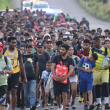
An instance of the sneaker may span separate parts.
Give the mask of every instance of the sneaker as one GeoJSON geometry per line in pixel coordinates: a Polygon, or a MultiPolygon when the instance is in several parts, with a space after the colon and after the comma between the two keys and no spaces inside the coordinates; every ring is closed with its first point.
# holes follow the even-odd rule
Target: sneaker
{"type": "Polygon", "coordinates": [[[48,107],[45,107],[45,110],[48,110],[48,107]]]}
{"type": "Polygon", "coordinates": [[[66,108],[66,110],[69,110],[69,105],[67,105],[66,108]]]}
{"type": "Polygon", "coordinates": [[[9,104],[7,102],[7,106],[4,107],[4,110],[8,110],[9,108],[9,104]]]}
{"type": "Polygon", "coordinates": [[[30,110],[35,110],[37,108],[35,107],[37,106],[33,105],[30,110]]]}
{"type": "Polygon", "coordinates": [[[83,103],[83,98],[81,97],[80,96],[78,102],[81,103],[83,103]]]}
{"type": "Polygon", "coordinates": [[[36,102],[36,106],[37,108],[40,107],[40,104],[37,100],[36,102]]]}
{"type": "Polygon", "coordinates": [[[108,103],[105,104],[105,109],[110,109],[110,107],[108,103]]]}
{"type": "Polygon", "coordinates": [[[52,105],[50,104],[52,103],[48,102],[48,106],[52,105]]]}
{"type": "Polygon", "coordinates": [[[54,109],[54,106],[50,106],[50,109],[54,109]]]}
{"type": "Polygon", "coordinates": [[[84,108],[84,110],[88,110],[88,105],[85,105],[84,108]]]}
{"type": "Polygon", "coordinates": [[[63,110],[63,105],[60,106],[62,107],[57,109],[58,110],[63,110]]]}
{"type": "Polygon", "coordinates": [[[42,105],[43,108],[45,106],[45,102],[43,100],[42,105]]]}
{"type": "Polygon", "coordinates": [[[57,103],[55,99],[53,102],[56,107],[57,105],[57,103]]]}
{"type": "Polygon", "coordinates": [[[30,110],[30,108],[26,108],[26,110],[30,110]]]}
{"type": "Polygon", "coordinates": [[[21,110],[24,109],[24,104],[21,104],[21,110]]]}
{"type": "Polygon", "coordinates": [[[76,105],[75,107],[74,102],[71,103],[72,109],[76,109],[76,105]]]}
{"type": "Polygon", "coordinates": [[[89,110],[92,110],[96,107],[94,105],[90,105],[89,108],[89,110]]]}
{"type": "Polygon", "coordinates": [[[100,104],[98,104],[96,110],[101,110],[102,109],[102,105],[100,104]]]}

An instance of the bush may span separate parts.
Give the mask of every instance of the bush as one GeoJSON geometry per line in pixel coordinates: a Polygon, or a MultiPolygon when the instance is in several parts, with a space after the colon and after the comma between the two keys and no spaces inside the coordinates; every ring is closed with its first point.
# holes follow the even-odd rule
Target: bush
{"type": "Polygon", "coordinates": [[[0,0],[0,10],[5,10],[6,8],[7,5],[10,10],[11,8],[12,0],[0,0]]]}
{"type": "Polygon", "coordinates": [[[90,14],[94,16],[99,19],[110,22],[110,4],[107,4],[103,5],[103,1],[101,0],[78,0],[79,3],[82,7],[83,8],[90,14]]]}

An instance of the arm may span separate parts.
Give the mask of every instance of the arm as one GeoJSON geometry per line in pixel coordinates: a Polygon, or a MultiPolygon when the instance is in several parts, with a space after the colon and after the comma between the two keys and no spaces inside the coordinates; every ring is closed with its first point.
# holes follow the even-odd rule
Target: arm
{"type": "MultiPolygon", "coordinates": [[[[23,73],[24,78],[24,82],[26,85],[27,81],[27,80],[25,72],[24,66],[22,58],[22,55],[20,51],[19,60],[20,68],[21,72],[19,73],[23,73]]],[[[20,74],[20,76],[21,76],[21,75],[20,74]]]]}
{"type": "Polygon", "coordinates": [[[14,74],[14,71],[12,70],[2,70],[0,73],[1,74],[14,74]]]}
{"type": "Polygon", "coordinates": [[[93,70],[89,70],[85,69],[82,67],[77,66],[77,69],[90,73],[93,73],[93,70]]]}
{"type": "Polygon", "coordinates": [[[69,67],[69,71],[66,77],[66,78],[70,77],[71,73],[72,75],[73,69],[73,65],[70,65],[69,67]]]}
{"type": "Polygon", "coordinates": [[[43,78],[42,80],[41,78],[37,88],[39,91],[39,88],[42,82],[43,82],[43,78]]]}
{"type": "Polygon", "coordinates": [[[37,80],[39,68],[38,67],[38,60],[36,63],[36,80],[37,80]]]}

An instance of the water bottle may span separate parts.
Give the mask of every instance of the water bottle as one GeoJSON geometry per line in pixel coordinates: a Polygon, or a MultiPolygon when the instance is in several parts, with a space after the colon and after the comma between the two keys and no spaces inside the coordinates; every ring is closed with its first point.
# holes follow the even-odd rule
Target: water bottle
{"type": "MultiPolygon", "coordinates": [[[[8,63],[4,69],[5,70],[10,70],[10,65],[8,63]]],[[[8,79],[11,75],[7,74],[8,79]]]]}
{"type": "Polygon", "coordinates": [[[109,64],[109,58],[107,54],[106,56],[103,60],[102,67],[103,70],[104,68],[104,66],[109,64]]]}
{"type": "Polygon", "coordinates": [[[0,69],[0,73],[2,71],[1,67],[0,69]]]}

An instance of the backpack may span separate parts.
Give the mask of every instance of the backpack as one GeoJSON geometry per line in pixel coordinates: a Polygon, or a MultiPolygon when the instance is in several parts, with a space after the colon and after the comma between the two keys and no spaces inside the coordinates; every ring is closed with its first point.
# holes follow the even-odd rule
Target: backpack
{"type": "Polygon", "coordinates": [[[77,62],[78,64],[77,60],[77,56],[72,57],[73,60],[75,65],[73,68],[74,68],[75,74],[79,74],[80,72],[80,70],[76,68],[77,62]]]}
{"type": "Polygon", "coordinates": [[[5,55],[4,58],[6,64],[7,66],[7,57],[5,55]]]}
{"type": "MultiPolygon", "coordinates": [[[[23,55],[24,69],[25,67],[26,76],[29,77],[34,77],[35,75],[35,71],[33,66],[33,62],[32,63],[28,61],[27,62],[28,57],[26,60],[25,55],[23,55]]],[[[34,56],[33,54],[32,61],[35,61],[34,60],[34,56]]]]}
{"type": "MultiPolygon", "coordinates": [[[[105,46],[105,57],[107,54],[107,48],[105,46]]],[[[94,47],[90,50],[92,50],[92,53],[94,53],[95,49],[94,47]]]]}

